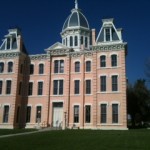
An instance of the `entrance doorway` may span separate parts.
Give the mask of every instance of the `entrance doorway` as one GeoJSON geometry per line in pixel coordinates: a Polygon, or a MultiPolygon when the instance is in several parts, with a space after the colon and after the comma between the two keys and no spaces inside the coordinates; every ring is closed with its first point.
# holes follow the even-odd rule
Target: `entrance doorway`
{"type": "Polygon", "coordinates": [[[63,122],[63,103],[61,102],[57,102],[53,103],[53,127],[57,127],[62,128],[63,122]]]}

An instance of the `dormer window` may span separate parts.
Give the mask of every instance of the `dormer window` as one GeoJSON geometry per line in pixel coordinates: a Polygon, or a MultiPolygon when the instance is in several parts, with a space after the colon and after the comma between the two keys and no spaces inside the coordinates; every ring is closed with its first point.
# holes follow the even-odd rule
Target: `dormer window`
{"type": "Polygon", "coordinates": [[[110,41],[111,40],[110,36],[111,36],[110,32],[110,28],[106,28],[108,29],[105,29],[106,37],[106,41],[110,41]]]}
{"type": "Polygon", "coordinates": [[[75,46],[78,46],[78,38],[79,37],[75,36],[75,46]]]}

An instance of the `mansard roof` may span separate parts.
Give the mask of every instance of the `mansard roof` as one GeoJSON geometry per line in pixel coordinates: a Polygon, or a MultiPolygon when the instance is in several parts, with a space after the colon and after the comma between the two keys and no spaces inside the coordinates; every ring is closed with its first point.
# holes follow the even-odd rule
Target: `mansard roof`
{"type": "Polygon", "coordinates": [[[115,42],[113,43],[120,42],[118,43],[122,42],[122,29],[116,29],[116,27],[114,25],[114,19],[112,18],[108,19],[102,19],[103,24],[98,35],[96,42],[98,44],[106,44],[104,43],[108,44],[111,43],[115,42]]]}

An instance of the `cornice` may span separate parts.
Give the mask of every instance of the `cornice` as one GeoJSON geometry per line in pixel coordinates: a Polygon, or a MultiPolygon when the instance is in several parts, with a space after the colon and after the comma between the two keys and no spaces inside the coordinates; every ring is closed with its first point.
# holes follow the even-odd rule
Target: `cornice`
{"type": "Polygon", "coordinates": [[[14,58],[19,57],[21,53],[19,52],[11,52],[9,53],[0,53],[0,58],[14,58]]]}
{"type": "Polygon", "coordinates": [[[35,55],[29,55],[30,59],[33,60],[42,60],[47,59],[48,55],[46,54],[39,54],[35,55]]]}
{"type": "Polygon", "coordinates": [[[92,50],[95,51],[108,51],[119,50],[117,51],[122,50],[126,50],[126,47],[127,43],[122,43],[120,44],[105,45],[97,45],[92,47],[92,50]]]}

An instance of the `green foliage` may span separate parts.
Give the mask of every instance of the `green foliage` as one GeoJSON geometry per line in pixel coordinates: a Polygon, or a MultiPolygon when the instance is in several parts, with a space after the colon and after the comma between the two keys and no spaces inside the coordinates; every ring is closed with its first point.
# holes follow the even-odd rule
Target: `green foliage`
{"type": "Polygon", "coordinates": [[[18,136],[14,137],[0,139],[0,149],[5,150],[57,150],[149,150],[150,148],[150,144],[149,140],[150,136],[150,130],[140,130],[118,131],[113,131],[91,130],[67,130],[65,131],[50,131],[41,133],[37,133],[29,135],[18,136]]]}
{"type": "Polygon", "coordinates": [[[131,85],[128,86],[127,91],[127,106],[128,114],[130,114],[132,119],[131,118],[132,124],[134,127],[136,124],[143,125],[140,123],[147,121],[149,121],[150,120],[149,115],[150,117],[150,92],[145,83],[145,81],[144,79],[140,79],[138,80],[137,80],[135,84],[133,86],[131,85]]]}

